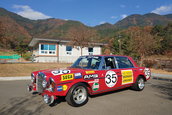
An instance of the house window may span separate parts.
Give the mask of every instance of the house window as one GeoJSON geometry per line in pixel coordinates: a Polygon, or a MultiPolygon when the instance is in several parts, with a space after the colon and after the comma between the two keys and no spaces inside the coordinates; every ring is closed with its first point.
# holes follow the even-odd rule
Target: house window
{"type": "Polygon", "coordinates": [[[93,48],[88,48],[88,51],[89,55],[93,55],[93,48]]]}
{"type": "Polygon", "coordinates": [[[72,46],[66,46],[66,53],[70,55],[71,55],[72,51],[72,46]]]}
{"type": "Polygon", "coordinates": [[[56,45],[52,44],[40,44],[40,54],[45,55],[56,55],[56,45]]]}

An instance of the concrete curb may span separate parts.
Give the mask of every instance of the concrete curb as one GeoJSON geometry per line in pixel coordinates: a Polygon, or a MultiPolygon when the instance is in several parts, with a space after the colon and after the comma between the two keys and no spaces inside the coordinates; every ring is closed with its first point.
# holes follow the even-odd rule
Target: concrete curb
{"type": "Polygon", "coordinates": [[[172,80],[172,75],[163,74],[151,73],[151,77],[154,79],[163,79],[172,80]]]}
{"type": "Polygon", "coordinates": [[[29,76],[23,76],[19,77],[0,77],[0,81],[6,81],[19,80],[30,80],[32,78],[29,76]]]}

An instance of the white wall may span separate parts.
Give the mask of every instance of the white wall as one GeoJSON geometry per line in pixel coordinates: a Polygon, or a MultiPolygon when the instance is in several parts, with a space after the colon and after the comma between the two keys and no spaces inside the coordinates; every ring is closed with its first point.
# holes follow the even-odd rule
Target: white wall
{"type": "MultiPolygon", "coordinates": [[[[74,48],[72,48],[71,54],[67,54],[66,49],[66,45],[62,44],[60,45],[59,46],[59,61],[62,62],[72,63],[81,56],[81,48],[80,47],[74,48]]],[[[101,47],[93,47],[93,55],[101,55],[101,47]]],[[[84,47],[86,48],[82,48],[82,55],[89,55],[88,48],[89,47],[84,47]]]]}
{"type": "Polygon", "coordinates": [[[72,48],[71,54],[67,54],[66,49],[66,45],[62,44],[60,44],[59,47],[59,61],[62,62],[73,63],[75,60],[76,62],[76,59],[80,56],[81,52],[80,54],[80,49],[74,48],[72,48]]]}
{"type": "MultiPolygon", "coordinates": [[[[36,56],[34,60],[36,60],[33,62],[61,62],[68,63],[72,63],[78,59],[79,56],[80,58],[81,54],[81,49],[80,47],[76,48],[72,48],[71,54],[67,54],[66,49],[66,45],[64,44],[59,44],[58,47],[59,47],[58,52],[58,56],[60,57],[54,56],[47,56],[49,55],[43,56],[39,55],[38,46],[39,48],[38,44],[37,47],[33,52],[34,55],[35,53],[35,57],[36,56]]],[[[97,47],[93,47],[93,55],[101,55],[101,47],[95,46],[97,47]]],[[[89,47],[86,47],[82,49],[82,54],[85,55],[89,55],[88,48],[89,47]]]]}
{"type": "Polygon", "coordinates": [[[58,62],[58,57],[56,55],[55,57],[53,56],[54,57],[50,56],[50,57],[45,56],[43,57],[42,55],[41,57],[37,57],[37,62],[58,62]]]}

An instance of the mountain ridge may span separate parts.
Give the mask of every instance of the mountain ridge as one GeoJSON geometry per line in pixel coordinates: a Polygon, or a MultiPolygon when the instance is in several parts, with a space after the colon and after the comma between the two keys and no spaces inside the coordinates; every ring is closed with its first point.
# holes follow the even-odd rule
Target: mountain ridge
{"type": "Polygon", "coordinates": [[[10,34],[14,34],[16,39],[16,40],[21,41],[19,40],[28,41],[33,37],[37,37],[54,38],[66,38],[66,34],[68,33],[69,29],[76,28],[80,28],[78,27],[83,26],[85,28],[92,29],[96,30],[100,38],[111,37],[113,37],[115,32],[124,29],[126,29],[132,26],[148,26],[163,25],[167,25],[168,23],[172,23],[172,14],[160,15],[152,13],[148,13],[143,15],[137,14],[130,15],[125,18],[121,20],[120,20],[114,24],[106,23],[92,27],[85,25],[81,22],[73,20],[66,20],[53,18],[37,20],[31,20],[27,18],[25,18],[13,12],[11,12],[3,8],[0,8],[0,21],[4,27],[12,33],[7,33],[10,34]],[[28,40],[23,40],[26,39],[28,40]]]}

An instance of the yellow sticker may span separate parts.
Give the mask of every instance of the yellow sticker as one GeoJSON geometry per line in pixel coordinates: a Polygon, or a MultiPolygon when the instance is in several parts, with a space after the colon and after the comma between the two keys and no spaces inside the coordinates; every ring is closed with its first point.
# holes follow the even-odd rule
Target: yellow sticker
{"type": "Polygon", "coordinates": [[[132,70],[121,70],[122,76],[122,84],[134,83],[133,82],[133,74],[132,70]]]}
{"type": "Polygon", "coordinates": [[[64,74],[66,75],[61,75],[61,81],[65,81],[74,79],[74,75],[72,74],[64,74]]]}
{"type": "Polygon", "coordinates": [[[63,91],[66,91],[68,87],[66,86],[68,85],[63,85],[63,91]]]}
{"type": "Polygon", "coordinates": [[[86,71],[85,70],[86,74],[92,74],[96,72],[94,71],[86,71]]]}

